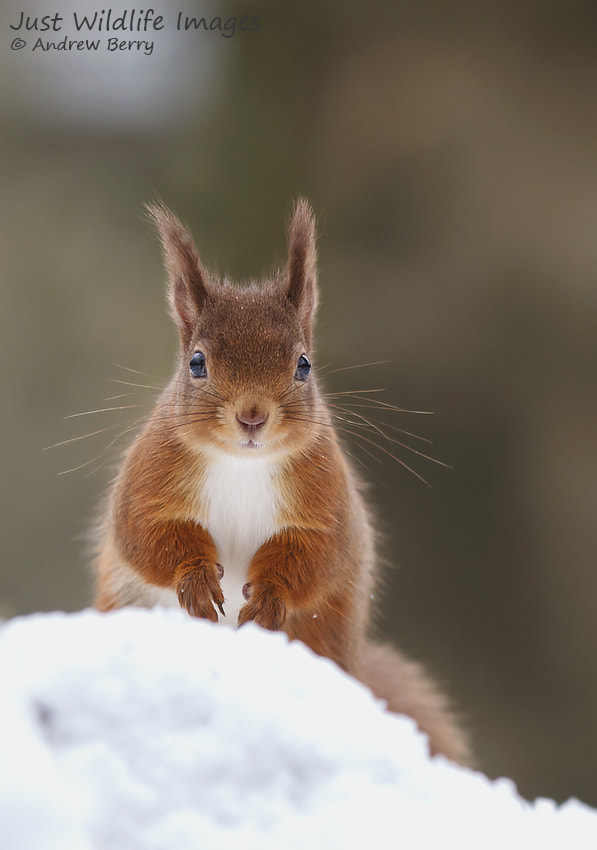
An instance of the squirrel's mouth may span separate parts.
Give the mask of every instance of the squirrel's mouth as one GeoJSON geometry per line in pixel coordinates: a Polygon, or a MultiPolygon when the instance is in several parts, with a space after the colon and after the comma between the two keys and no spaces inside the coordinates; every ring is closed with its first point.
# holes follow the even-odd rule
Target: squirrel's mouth
{"type": "Polygon", "coordinates": [[[271,441],[267,440],[259,440],[252,436],[246,435],[244,439],[233,438],[232,436],[219,435],[220,437],[218,449],[228,455],[243,456],[247,456],[248,453],[252,454],[263,454],[269,452],[273,447],[271,441]]]}

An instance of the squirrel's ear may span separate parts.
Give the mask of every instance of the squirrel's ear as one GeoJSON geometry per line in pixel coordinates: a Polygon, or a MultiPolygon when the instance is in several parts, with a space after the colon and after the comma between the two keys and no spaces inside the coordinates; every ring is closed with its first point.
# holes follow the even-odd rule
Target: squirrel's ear
{"type": "Polygon", "coordinates": [[[288,234],[288,248],[289,254],[286,274],[287,284],[286,294],[288,299],[297,309],[307,345],[311,347],[312,342],[314,317],[318,301],[317,284],[315,234],[315,217],[309,204],[304,198],[299,198],[296,203],[288,234]]]}
{"type": "Polygon", "coordinates": [[[188,343],[208,294],[205,284],[206,274],[201,265],[191,234],[171,211],[159,202],[147,205],[147,210],[150,220],[156,225],[162,244],[164,261],[168,276],[169,286],[168,296],[172,315],[179,328],[183,345],[188,343]]]}

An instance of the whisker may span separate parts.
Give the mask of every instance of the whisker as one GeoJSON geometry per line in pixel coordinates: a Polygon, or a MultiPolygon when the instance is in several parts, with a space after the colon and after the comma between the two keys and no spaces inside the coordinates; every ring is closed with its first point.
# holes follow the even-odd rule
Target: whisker
{"type": "Polygon", "coordinates": [[[434,441],[430,439],[398,427],[386,422],[372,418],[371,421],[376,422],[383,426],[399,432],[405,435],[432,445],[434,441]]]}
{"type": "Polygon", "coordinates": [[[388,389],[381,387],[379,388],[375,388],[364,390],[349,390],[323,393],[323,397],[331,397],[349,395],[359,395],[386,392],[388,389]]]}
{"type": "MultiPolygon", "coordinates": [[[[361,414],[357,413],[352,410],[348,408],[343,407],[339,405],[331,405],[333,409],[341,410],[346,413],[356,416],[361,420],[361,424],[364,424],[368,426],[379,433],[383,437],[388,440],[390,439],[379,426],[372,423],[371,421],[361,414]]],[[[360,423],[356,423],[357,425],[360,423]]]]}
{"type": "Polygon", "coordinates": [[[127,426],[108,443],[106,447],[105,451],[107,451],[111,448],[117,443],[120,438],[133,431],[143,422],[143,416],[134,422],[127,426]]]}
{"type": "Polygon", "coordinates": [[[101,461],[103,462],[100,463],[92,469],[85,473],[84,478],[88,478],[95,474],[96,473],[105,466],[105,462],[101,461]]]}
{"type": "Polygon", "coordinates": [[[106,397],[102,400],[106,402],[113,401],[123,398],[129,397],[135,395],[140,395],[140,393],[134,392],[127,392],[108,397],[106,397]]]}
{"type": "Polygon", "coordinates": [[[143,389],[150,389],[159,391],[163,388],[158,386],[140,384],[129,382],[119,379],[114,378],[110,379],[115,383],[122,384],[128,386],[135,387],[143,389]]]}
{"type": "Polygon", "coordinates": [[[384,447],[379,445],[362,434],[356,433],[347,429],[341,429],[346,433],[360,440],[363,440],[372,445],[379,450],[383,452],[396,461],[415,476],[423,483],[431,489],[433,489],[426,479],[409,466],[409,465],[384,447]]]}
{"type": "MultiPolygon", "coordinates": [[[[428,483],[405,463],[393,455],[377,443],[368,439],[361,434],[340,425],[335,425],[329,421],[325,421],[317,420],[312,417],[300,416],[294,416],[286,417],[287,421],[298,422],[304,422],[308,424],[317,425],[334,429],[341,433],[350,435],[356,442],[358,448],[372,458],[376,463],[381,465],[384,462],[360,443],[365,440],[376,448],[384,452],[397,461],[427,484],[428,483]]],[[[343,447],[344,451],[360,463],[367,468],[365,464],[349,452],[343,447]]],[[[358,427],[361,423],[355,423],[358,427]]],[[[349,422],[347,424],[354,424],[349,422]]]]}
{"type": "MultiPolygon", "coordinates": [[[[364,417],[359,417],[368,425],[389,442],[400,446],[407,450],[424,458],[445,468],[451,469],[452,467],[448,464],[422,452],[401,441],[387,435],[382,429],[370,422],[364,417]]],[[[337,418],[348,423],[348,424],[355,425],[342,417],[338,417],[336,413],[337,418]]],[[[358,425],[363,423],[355,423],[358,425]]],[[[338,408],[343,410],[345,408],[338,408]]],[[[352,411],[348,411],[347,412],[352,413],[352,411]]]]}
{"type": "Polygon", "coordinates": [[[381,360],[372,362],[359,364],[337,368],[329,371],[328,374],[334,374],[338,372],[361,368],[387,364],[392,361],[386,360],[381,360]]]}
{"type": "Polygon", "coordinates": [[[391,442],[402,447],[407,450],[431,462],[443,467],[447,469],[453,469],[453,467],[448,464],[422,452],[398,440],[390,439],[391,442]]]}
{"type": "Polygon", "coordinates": [[[79,465],[66,470],[59,471],[56,475],[62,476],[82,469],[86,467],[100,459],[101,455],[96,456],[96,457],[89,460],[79,465]]]}
{"type": "MultiPolygon", "coordinates": [[[[359,448],[371,457],[378,463],[383,462],[378,458],[364,446],[360,444],[363,440],[383,452],[397,462],[414,475],[427,486],[433,489],[427,480],[413,469],[404,461],[379,444],[363,435],[363,434],[342,426],[336,426],[337,430],[348,435],[352,436],[355,440],[359,441],[359,448]]],[[[451,468],[448,464],[431,457],[401,442],[388,437],[380,431],[381,435],[389,441],[398,445],[422,457],[447,468],[451,468]]],[[[286,418],[290,421],[300,422],[300,421],[323,426],[334,427],[328,422],[319,421],[305,417],[293,416],[286,418]]],[[[337,417],[342,421],[346,421],[341,417],[337,417]]],[[[348,424],[353,425],[349,421],[348,424]]]]}
{"type": "MultiPolygon", "coordinates": [[[[358,463],[365,469],[369,472],[369,470],[366,463],[345,448],[344,449],[344,453],[350,457],[357,463],[358,463]]],[[[361,447],[363,451],[368,451],[361,447]]]]}
{"type": "Polygon", "coordinates": [[[43,447],[43,451],[49,450],[61,446],[97,435],[113,429],[119,427],[119,423],[111,425],[87,434],[81,435],[58,442],[49,446],[43,447]]]}
{"type": "MultiPolygon", "coordinates": [[[[351,407],[357,407],[373,409],[380,408],[391,410],[394,412],[421,415],[434,415],[434,411],[415,410],[402,408],[386,402],[371,398],[366,400],[369,404],[352,404],[351,407]]],[[[365,401],[359,396],[355,396],[354,394],[346,393],[334,394],[330,393],[325,397],[333,399],[335,395],[344,395],[349,398],[354,398],[360,402],[365,401]]]]}
{"type": "Polygon", "coordinates": [[[383,461],[359,442],[359,437],[355,435],[352,435],[354,440],[357,441],[357,447],[366,454],[379,465],[383,465],[383,461]]]}
{"type": "Polygon", "coordinates": [[[77,413],[65,416],[63,420],[67,420],[79,417],[95,414],[119,410],[132,409],[141,407],[141,405],[125,405],[94,410],[77,413]]]}
{"type": "Polygon", "coordinates": [[[116,367],[132,373],[146,377],[150,377],[148,374],[132,368],[128,367],[116,362],[112,363],[116,367]]]}

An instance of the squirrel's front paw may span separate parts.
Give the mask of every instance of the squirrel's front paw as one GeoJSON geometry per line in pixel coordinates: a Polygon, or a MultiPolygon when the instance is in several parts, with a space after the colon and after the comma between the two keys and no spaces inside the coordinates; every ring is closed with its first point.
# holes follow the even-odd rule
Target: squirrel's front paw
{"type": "Polygon", "coordinates": [[[177,581],[176,590],[179,603],[190,615],[207,619],[218,622],[217,608],[224,617],[224,597],[219,582],[223,574],[223,567],[219,564],[204,561],[180,570],[181,574],[177,581]]]}
{"type": "Polygon", "coordinates": [[[249,583],[243,587],[243,594],[249,601],[240,609],[237,625],[241,626],[248,622],[253,621],[264,628],[275,631],[280,630],[286,621],[286,605],[283,600],[275,596],[265,588],[254,587],[249,583]]]}

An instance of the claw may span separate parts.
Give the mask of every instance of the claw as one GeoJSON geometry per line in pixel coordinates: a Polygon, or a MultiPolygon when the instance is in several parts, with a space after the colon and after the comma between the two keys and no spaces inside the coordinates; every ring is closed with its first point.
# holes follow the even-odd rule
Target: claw
{"type": "MultiPolygon", "coordinates": [[[[242,627],[246,622],[253,621],[264,628],[274,631],[282,629],[287,617],[287,610],[285,602],[279,598],[269,595],[261,589],[252,587],[248,582],[249,601],[239,610],[238,625],[242,627]]],[[[243,595],[246,588],[246,584],[243,588],[243,595]]]]}
{"type": "Polygon", "coordinates": [[[178,600],[182,608],[186,610],[192,616],[205,618],[214,622],[218,621],[217,609],[223,617],[225,614],[223,606],[224,598],[216,575],[223,572],[221,565],[210,565],[206,563],[191,570],[178,582],[177,589],[178,600]]]}

